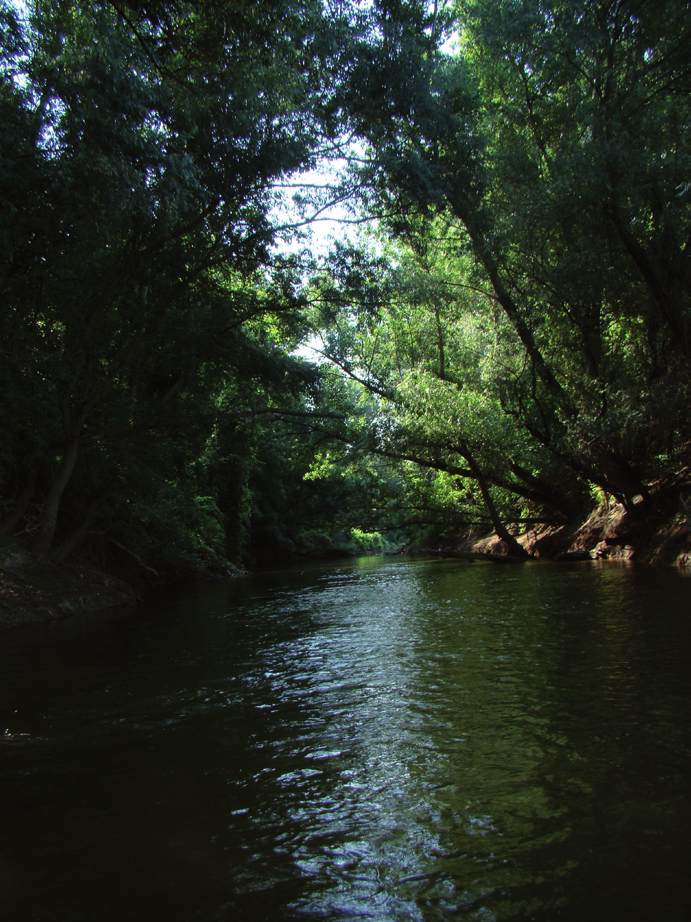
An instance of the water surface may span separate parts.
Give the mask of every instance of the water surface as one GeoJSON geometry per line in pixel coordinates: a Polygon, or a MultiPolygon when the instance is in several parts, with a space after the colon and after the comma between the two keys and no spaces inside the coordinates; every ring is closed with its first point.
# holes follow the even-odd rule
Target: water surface
{"type": "Polygon", "coordinates": [[[346,564],[267,574],[169,591],[149,600],[137,617],[87,618],[0,634],[0,918],[9,922],[101,922],[164,919],[168,922],[229,922],[237,920],[548,920],[613,920],[685,922],[690,919],[691,580],[678,573],[621,566],[531,564],[509,567],[454,562],[363,559],[346,564]]]}

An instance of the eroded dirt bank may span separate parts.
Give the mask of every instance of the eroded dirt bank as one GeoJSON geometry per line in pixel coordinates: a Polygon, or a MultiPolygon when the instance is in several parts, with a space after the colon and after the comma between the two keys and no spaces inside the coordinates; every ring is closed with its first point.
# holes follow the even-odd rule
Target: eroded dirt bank
{"type": "MultiPolygon", "coordinates": [[[[531,555],[539,559],[566,560],[621,560],[659,566],[691,566],[691,534],[680,501],[675,504],[670,496],[666,502],[656,504],[654,511],[644,510],[643,503],[628,512],[621,504],[612,500],[593,511],[586,520],[562,526],[540,526],[517,536],[518,542],[531,555]]],[[[481,554],[506,555],[506,548],[501,539],[493,534],[470,535],[454,550],[481,554]]]]}

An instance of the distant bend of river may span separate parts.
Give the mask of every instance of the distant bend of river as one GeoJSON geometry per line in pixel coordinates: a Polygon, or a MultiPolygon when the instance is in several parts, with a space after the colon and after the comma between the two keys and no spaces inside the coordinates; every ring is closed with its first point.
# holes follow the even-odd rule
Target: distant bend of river
{"type": "Polygon", "coordinates": [[[442,920],[569,922],[689,922],[691,909],[691,578],[680,573],[623,566],[529,564],[513,566],[365,558],[343,564],[292,570],[170,590],[153,598],[136,618],[95,616],[0,634],[0,918],[6,922],[240,922],[303,920],[395,922],[442,920]]]}

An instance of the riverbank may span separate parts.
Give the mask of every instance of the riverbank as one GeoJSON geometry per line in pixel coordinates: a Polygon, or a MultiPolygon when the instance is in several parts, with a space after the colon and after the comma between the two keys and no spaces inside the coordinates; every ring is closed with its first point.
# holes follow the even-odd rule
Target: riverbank
{"type": "MultiPolygon", "coordinates": [[[[612,499],[596,508],[586,519],[561,526],[541,525],[515,536],[519,544],[534,558],[554,560],[604,560],[629,561],[656,566],[691,567],[691,535],[675,489],[657,496],[653,507],[644,510],[642,502],[629,511],[612,499]]],[[[475,534],[471,533],[453,548],[439,548],[452,554],[507,555],[506,545],[494,532],[475,534]]]]}
{"type": "Polygon", "coordinates": [[[0,561],[0,629],[20,626],[31,623],[55,621],[81,613],[113,607],[135,605],[139,599],[138,591],[127,582],[86,565],[57,564],[35,557],[21,550],[15,550],[0,561]]]}
{"type": "MultiPolygon", "coordinates": [[[[609,560],[628,561],[657,566],[691,567],[691,536],[679,503],[679,494],[676,490],[656,495],[656,502],[644,512],[642,506],[629,510],[611,499],[594,510],[586,520],[560,526],[541,525],[516,536],[520,545],[534,558],[553,560],[609,560]]],[[[32,623],[56,621],[76,614],[113,607],[135,605],[139,600],[139,581],[109,574],[83,563],[56,564],[15,549],[0,560],[0,630],[32,623]]],[[[490,560],[506,557],[506,547],[495,533],[471,533],[456,542],[444,547],[416,549],[423,553],[464,558],[476,556],[490,560]]]]}

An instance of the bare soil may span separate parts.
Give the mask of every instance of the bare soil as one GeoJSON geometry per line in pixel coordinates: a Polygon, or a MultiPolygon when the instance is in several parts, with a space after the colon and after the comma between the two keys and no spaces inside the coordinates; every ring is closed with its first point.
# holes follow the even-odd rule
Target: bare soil
{"type": "MultiPolygon", "coordinates": [[[[643,509],[643,504],[629,511],[612,499],[595,509],[586,520],[561,526],[539,526],[517,536],[519,542],[534,558],[558,560],[609,560],[632,561],[648,565],[686,567],[691,565],[691,535],[680,503],[677,513],[672,495],[662,497],[652,512],[643,509]]],[[[477,554],[506,554],[507,550],[502,540],[493,533],[471,535],[456,549],[477,554]]]]}

